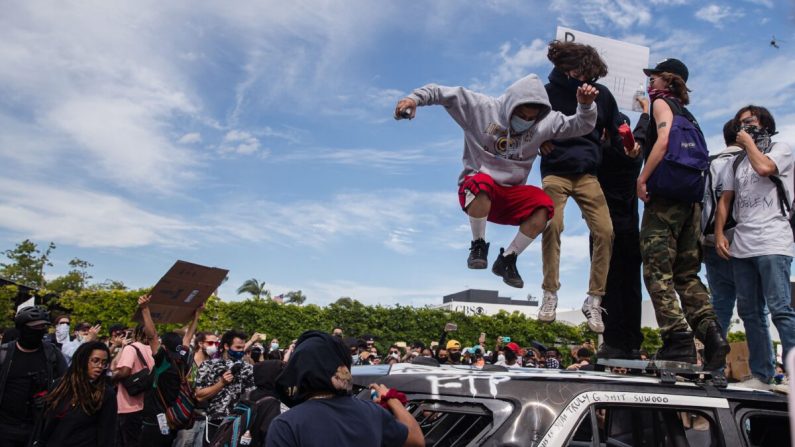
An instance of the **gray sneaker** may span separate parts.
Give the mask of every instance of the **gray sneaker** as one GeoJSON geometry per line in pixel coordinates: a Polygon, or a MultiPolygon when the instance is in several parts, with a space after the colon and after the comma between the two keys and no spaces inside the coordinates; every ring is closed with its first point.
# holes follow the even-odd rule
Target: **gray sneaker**
{"type": "Polygon", "coordinates": [[[542,303],[538,315],[538,320],[544,322],[551,322],[555,321],[556,317],[556,310],[558,299],[556,292],[549,291],[545,290],[544,293],[542,303]]]}
{"type": "Polygon", "coordinates": [[[587,319],[587,323],[590,329],[594,332],[600,334],[604,332],[604,325],[601,313],[605,310],[600,306],[602,297],[589,295],[586,299],[582,307],[582,311],[587,319]]]}

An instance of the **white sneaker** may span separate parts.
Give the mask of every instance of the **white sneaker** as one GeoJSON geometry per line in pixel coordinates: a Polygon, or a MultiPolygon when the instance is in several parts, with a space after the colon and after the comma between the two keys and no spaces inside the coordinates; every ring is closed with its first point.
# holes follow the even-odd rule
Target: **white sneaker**
{"type": "Polygon", "coordinates": [[[753,377],[751,378],[736,384],[737,387],[755,390],[760,390],[771,391],[771,384],[762,382],[759,378],[753,377]]]}
{"type": "Polygon", "coordinates": [[[544,291],[543,299],[538,315],[538,320],[544,322],[551,322],[555,321],[556,317],[556,310],[558,299],[556,292],[548,291],[544,291]]]}
{"type": "Polygon", "coordinates": [[[601,297],[588,295],[582,307],[582,311],[587,319],[587,323],[590,329],[594,332],[600,334],[604,332],[604,325],[601,313],[605,310],[600,306],[602,298],[601,297]]]}

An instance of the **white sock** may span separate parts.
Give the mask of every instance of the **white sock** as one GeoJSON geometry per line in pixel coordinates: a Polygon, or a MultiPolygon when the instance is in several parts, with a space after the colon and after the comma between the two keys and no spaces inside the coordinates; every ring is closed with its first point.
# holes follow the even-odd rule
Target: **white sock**
{"type": "Polygon", "coordinates": [[[531,238],[518,231],[516,236],[504,253],[504,256],[515,253],[519,255],[533,242],[534,238],[531,238]]]}
{"type": "Polygon", "coordinates": [[[598,296],[591,295],[587,295],[585,302],[587,305],[592,306],[600,306],[601,304],[602,297],[598,296]]]}
{"type": "Polygon", "coordinates": [[[485,239],[486,226],[487,222],[487,217],[479,218],[469,216],[470,223],[472,234],[472,240],[485,239]]]}

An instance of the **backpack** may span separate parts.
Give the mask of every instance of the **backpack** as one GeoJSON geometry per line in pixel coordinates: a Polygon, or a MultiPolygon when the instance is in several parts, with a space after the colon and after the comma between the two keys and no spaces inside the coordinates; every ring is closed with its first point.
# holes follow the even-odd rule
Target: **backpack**
{"type": "Polygon", "coordinates": [[[704,137],[695,119],[686,108],[681,107],[675,102],[669,99],[664,99],[671,108],[674,115],[669,135],[668,147],[665,155],[647,181],[647,190],[652,197],[658,196],[682,202],[691,203],[701,202],[703,198],[705,185],[705,172],[709,166],[709,154],[704,137]]]}
{"type": "MultiPolygon", "coordinates": [[[[714,244],[714,231],[717,205],[723,192],[723,184],[715,184],[717,174],[722,171],[727,163],[732,163],[732,172],[736,173],[738,167],[741,161],[745,158],[746,154],[743,150],[738,152],[724,153],[714,155],[709,157],[710,163],[706,175],[701,224],[702,232],[705,240],[714,244]]],[[[736,224],[733,213],[733,200],[730,204],[726,221],[724,225],[724,233],[728,240],[732,241],[733,235],[733,231],[736,224]]]]}
{"type": "MultiPolygon", "coordinates": [[[[209,445],[211,447],[233,447],[251,445],[262,445],[263,441],[259,439],[259,434],[262,427],[256,425],[269,422],[273,417],[264,418],[266,405],[273,405],[275,409],[279,409],[278,401],[274,397],[267,396],[255,401],[251,400],[246,393],[234,407],[230,414],[223,419],[209,445]]],[[[279,415],[276,412],[273,416],[279,415]]]]}
{"type": "Polygon", "coordinates": [[[180,377],[180,384],[177,396],[172,404],[168,405],[160,390],[157,386],[157,378],[163,370],[155,370],[154,375],[153,385],[161,406],[164,411],[169,428],[174,430],[187,429],[193,427],[194,417],[194,412],[196,405],[196,400],[194,391],[188,381],[186,376],[181,369],[177,367],[180,377]]]}
{"type": "Polygon", "coordinates": [[[141,370],[129,376],[122,382],[129,396],[135,396],[140,394],[151,388],[152,388],[153,376],[150,371],[145,360],[137,346],[130,345],[136,352],[137,356],[143,367],[141,370]]]}
{"type": "Polygon", "coordinates": [[[783,216],[788,218],[793,237],[795,241],[795,213],[793,213],[793,208],[788,199],[787,196],[786,190],[780,177],[776,176],[769,176],[768,178],[773,182],[776,187],[779,203],[779,209],[783,216]]]}

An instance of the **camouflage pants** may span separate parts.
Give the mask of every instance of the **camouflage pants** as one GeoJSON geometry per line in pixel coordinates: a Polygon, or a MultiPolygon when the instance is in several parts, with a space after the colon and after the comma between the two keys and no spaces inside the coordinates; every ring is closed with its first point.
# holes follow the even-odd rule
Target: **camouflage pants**
{"type": "Polygon", "coordinates": [[[640,239],[644,281],[654,307],[658,324],[662,335],[672,332],[688,331],[688,325],[695,331],[696,337],[703,340],[707,325],[715,316],[707,290],[698,275],[701,265],[701,252],[698,239],[699,233],[701,208],[700,204],[689,204],[657,198],[646,204],[641,225],[640,239]]]}

